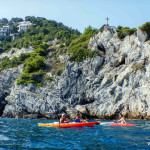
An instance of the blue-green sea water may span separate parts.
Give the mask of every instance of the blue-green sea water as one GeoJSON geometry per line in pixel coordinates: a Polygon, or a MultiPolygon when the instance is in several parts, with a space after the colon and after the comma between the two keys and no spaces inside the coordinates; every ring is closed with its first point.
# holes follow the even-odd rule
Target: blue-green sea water
{"type": "Polygon", "coordinates": [[[12,119],[0,118],[0,150],[6,150],[11,149],[13,150],[32,149],[36,150],[40,149],[47,150],[122,150],[126,149],[133,150],[141,150],[150,149],[150,121],[140,120],[131,121],[127,121],[128,123],[132,123],[136,124],[136,127],[116,127],[97,125],[93,127],[89,127],[67,128],[60,128],[44,127],[40,127],[36,124],[40,123],[44,123],[57,121],[59,120],[44,120],[22,119],[12,119]]]}

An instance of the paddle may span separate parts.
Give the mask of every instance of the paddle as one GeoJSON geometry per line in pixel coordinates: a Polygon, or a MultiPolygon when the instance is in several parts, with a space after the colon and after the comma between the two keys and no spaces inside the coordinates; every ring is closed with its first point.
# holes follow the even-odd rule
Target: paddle
{"type": "Polygon", "coordinates": [[[99,119],[95,119],[95,120],[99,120],[100,121],[97,121],[101,123],[97,123],[98,126],[98,124],[103,125],[109,125],[114,123],[114,121],[108,122],[103,122],[102,123],[99,119]]]}

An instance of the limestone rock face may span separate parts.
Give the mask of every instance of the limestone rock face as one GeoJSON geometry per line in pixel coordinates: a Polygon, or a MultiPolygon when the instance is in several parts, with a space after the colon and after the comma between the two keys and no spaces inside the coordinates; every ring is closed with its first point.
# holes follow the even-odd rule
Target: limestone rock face
{"type": "Polygon", "coordinates": [[[21,65],[17,67],[4,70],[3,69],[0,73],[0,90],[4,92],[10,93],[12,86],[14,86],[14,84],[15,80],[19,77],[23,70],[23,65],[21,65]]]}
{"type": "Polygon", "coordinates": [[[8,52],[3,53],[0,55],[0,59],[4,58],[5,57],[9,57],[7,58],[12,59],[14,57],[18,57],[23,53],[29,53],[33,52],[33,48],[31,46],[27,48],[23,48],[19,49],[15,48],[12,49],[8,52]]]}
{"type": "Polygon", "coordinates": [[[23,65],[21,65],[15,68],[12,68],[4,70],[3,69],[0,73],[0,117],[3,113],[3,109],[4,111],[5,106],[7,103],[7,101],[5,101],[5,97],[9,95],[11,91],[11,89],[14,85],[15,80],[17,79],[22,72],[23,68],[23,65]]]}
{"type": "Polygon", "coordinates": [[[100,32],[89,40],[88,48],[94,50],[98,50],[104,54],[93,58],[88,58],[79,63],[72,62],[68,62],[67,66],[63,73],[47,86],[43,87],[37,87],[31,83],[29,86],[21,85],[16,85],[14,82],[10,89],[10,93],[6,98],[7,103],[2,117],[41,118],[39,117],[56,118],[62,113],[66,113],[74,119],[76,113],[79,112],[84,116],[89,117],[108,118],[110,119],[118,116],[118,113],[122,113],[126,118],[143,118],[150,119],[150,46],[149,41],[142,42],[136,34],[126,37],[122,40],[118,39],[116,31],[114,27],[105,27],[103,32],[100,32]]]}

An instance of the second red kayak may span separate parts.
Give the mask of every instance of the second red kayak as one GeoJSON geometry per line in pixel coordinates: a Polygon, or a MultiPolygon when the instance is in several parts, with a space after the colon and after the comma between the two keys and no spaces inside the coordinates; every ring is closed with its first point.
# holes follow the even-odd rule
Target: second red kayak
{"type": "Polygon", "coordinates": [[[121,123],[114,123],[109,126],[137,126],[135,124],[131,124],[121,123]]]}

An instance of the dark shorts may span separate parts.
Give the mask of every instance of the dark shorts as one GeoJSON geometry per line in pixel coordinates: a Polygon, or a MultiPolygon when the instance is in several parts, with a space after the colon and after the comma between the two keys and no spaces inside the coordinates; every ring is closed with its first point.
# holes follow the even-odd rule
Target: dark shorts
{"type": "Polygon", "coordinates": [[[75,122],[82,122],[78,119],[76,119],[75,122]]]}

